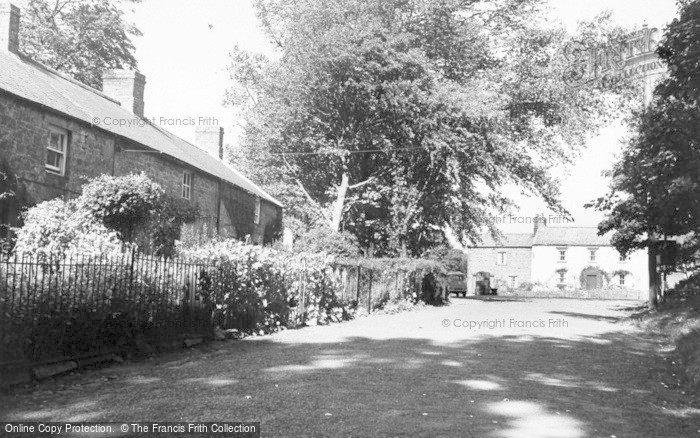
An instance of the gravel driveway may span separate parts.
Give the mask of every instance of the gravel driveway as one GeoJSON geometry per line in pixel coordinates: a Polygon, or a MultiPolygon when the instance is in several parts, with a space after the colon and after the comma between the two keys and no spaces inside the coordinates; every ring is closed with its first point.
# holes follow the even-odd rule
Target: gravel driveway
{"type": "Polygon", "coordinates": [[[700,411],[697,401],[682,393],[661,340],[640,332],[623,320],[637,302],[529,299],[503,299],[497,300],[453,299],[452,305],[392,315],[377,315],[342,324],[281,332],[276,335],[215,344],[138,363],[126,364],[66,377],[0,397],[0,420],[34,421],[261,421],[263,436],[361,436],[588,437],[700,437],[700,411]]]}

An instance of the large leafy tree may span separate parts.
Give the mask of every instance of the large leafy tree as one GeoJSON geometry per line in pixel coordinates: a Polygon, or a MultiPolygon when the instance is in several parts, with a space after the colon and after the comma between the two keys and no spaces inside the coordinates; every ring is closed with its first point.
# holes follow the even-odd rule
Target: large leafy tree
{"type": "Polygon", "coordinates": [[[460,238],[475,238],[480,227],[492,227],[487,213],[511,207],[511,201],[500,193],[503,186],[514,183],[544,199],[552,209],[561,211],[556,183],[546,171],[554,164],[571,159],[607,106],[599,90],[569,88],[564,84],[565,60],[560,55],[567,38],[562,29],[542,27],[535,0],[448,0],[437,2],[418,0],[339,0],[321,3],[309,0],[257,0],[256,5],[265,30],[279,49],[279,57],[273,60],[239,50],[234,51],[231,72],[235,85],[228,98],[246,120],[244,144],[232,158],[255,174],[275,194],[293,194],[285,198],[293,213],[335,231],[351,230],[366,247],[370,242],[386,252],[403,250],[415,253],[443,240],[445,230],[452,229],[460,238]]]}
{"type": "Polygon", "coordinates": [[[623,253],[636,249],[647,248],[655,241],[666,236],[683,236],[685,262],[696,258],[700,231],[700,108],[700,32],[700,1],[691,1],[681,5],[680,16],[669,25],[657,53],[668,67],[669,76],[656,87],[653,100],[649,106],[636,114],[633,119],[633,134],[626,146],[621,157],[610,173],[612,177],[611,191],[606,195],[591,204],[608,214],[598,227],[601,233],[613,231],[612,243],[623,253]]]}
{"type": "Polygon", "coordinates": [[[142,34],[135,26],[125,20],[122,6],[128,3],[137,3],[142,0],[26,0],[20,4],[23,6],[20,41],[22,52],[36,60],[96,89],[102,89],[101,77],[103,70],[113,68],[136,68],[137,63],[131,38],[142,34]]]}

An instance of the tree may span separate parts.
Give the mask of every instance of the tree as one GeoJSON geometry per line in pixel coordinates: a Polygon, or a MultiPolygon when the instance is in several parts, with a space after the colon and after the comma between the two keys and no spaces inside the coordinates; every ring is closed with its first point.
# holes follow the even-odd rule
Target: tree
{"type": "Polygon", "coordinates": [[[440,245],[433,248],[424,253],[423,258],[436,260],[443,264],[446,271],[458,271],[464,273],[468,273],[468,257],[462,250],[450,248],[444,245],[440,245]]]}
{"type": "Polygon", "coordinates": [[[246,121],[244,144],[235,159],[271,189],[294,190],[303,214],[333,231],[350,230],[364,246],[374,244],[386,253],[407,252],[418,254],[422,249],[443,241],[445,229],[452,228],[461,239],[476,238],[481,227],[494,228],[488,219],[490,210],[502,211],[512,204],[499,190],[512,182],[543,198],[554,211],[562,211],[556,185],[547,172],[553,164],[570,159],[605,108],[599,93],[567,87],[563,80],[566,62],[558,55],[567,40],[563,30],[539,27],[535,0],[503,0],[496,2],[449,0],[435,3],[421,0],[340,0],[329,5],[307,0],[257,0],[258,14],[270,38],[279,47],[280,59],[272,60],[238,50],[233,53],[232,77],[235,83],[228,101],[239,108],[246,121]]]}
{"type": "Polygon", "coordinates": [[[607,213],[605,218],[599,225],[599,233],[613,232],[612,243],[623,254],[636,249],[650,248],[650,306],[656,306],[656,269],[654,259],[654,241],[669,236],[684,236],[683,260],[689,261],[696,257],[700,232],[700,124],[700,74],[697,68],[700,58],[700,1],[692,1],[680,6],[680,16],[669,25],[658,50],[659,56],[668,67],[669,76],[656,87],[653,100],[649,107],[637,112],[632,119],[633,135],[627,143],[621,157],[610,173],[612,184],[608,194],[589,205],[607,213]]]}
{"type": "Polygon", "coordinates": [[[136,69],[137,64],[131,38],[141,35],[140,31],[132,24],[125,21],[123,12],[120,8],[123,4],[140,2],[140,0],[27,0],[24,4],[21,25],[20,42],[22,52],[34,59],[85,84],[97,89],[102,89],[102,73],[105,69],[118,68],[136,69]]]}

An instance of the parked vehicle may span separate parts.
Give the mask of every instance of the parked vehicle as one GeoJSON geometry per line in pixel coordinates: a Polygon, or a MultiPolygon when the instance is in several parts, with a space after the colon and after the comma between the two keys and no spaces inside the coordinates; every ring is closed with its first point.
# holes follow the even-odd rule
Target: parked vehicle
{"type": "Polygon", "coordinates": [[[466,297],[467,291],[467,279],[466,275],[462,272],[457,271],[447,272],[447,284],[448,296],[452,293],[456,293],[458,297],[461,292],[463,297],[466,297]]]}

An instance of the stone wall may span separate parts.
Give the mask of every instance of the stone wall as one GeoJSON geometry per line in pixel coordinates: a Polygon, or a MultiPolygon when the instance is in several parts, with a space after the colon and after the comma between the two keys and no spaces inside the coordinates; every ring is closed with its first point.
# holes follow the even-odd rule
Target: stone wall
{"type": "Polygon", "coordinates": [[[44,109],[33,103],[24,101],[0,91],[0,158],[7,161],[11,170],[25,187],[33,204],[59,197],[66,200],[79,196],[82,187],[87,180],[105,174],[118,176],[143,172],[176,198],[181,197],[184,172],[193,172],[191,202],[200,208],[200,223],[206,223],[210,231],[215,229],[220,214],[219,227],[223,235],[242,238],[249,234],[253,243],[263,243],[266,230],[281,226],[282,210],[268,201],[261,200],[259,224],[254,224],[255,196],[232,184],[225,183],[183,162],[152,151],[103,130],[44,109]],[[58,175],[47,170],[45,164],[50,129],[52,125],[68,131],[69,136],[64,175],[58,175]]]}
{"type": "Polygon", "coordinates": [[[37,203],[58,197],[68,199],[78,196],[85,181],[104,173],[111,174],[114,156],[114,139],[112,135],[66,118],[55,115],[39,108],[35,105],[12,98],[0,92],[0,158],[7,160],[11,169],[26,187],[33,202],[37,203]],[[46,150],[51,124],[69,131],[68,154],[64,175],[58,175],[45,170],[46,150]]]}
{"type": "Polygon", "coordinates": [[[218,180],[206,174],[187,164],[155,152],[134,152],[138,150],[146,150],[125,140],[120,139],[116,141],[117,147],[114,170],[115,176],[144,172],[154,181],[161,185],[169,194],[176,198],[180,198],[182,193],[183,174],[190,171],[193,175],[190,203],[199,207],[201,218],[211,218],[211,222],[215,223],[217,212],[217,204],[219,188],[218,180]]]}
{"type": "Polygon", "coordinates": [[[492,248],[468,248],[468,267],[469,271],[468,292],[474,295],[476,288],[476,274],[480,272],[487,272],[491,274],[491,288],[499,288],[499,292],[508,287],[511,276],[517,277],[516,282],[516,287],[523,283],[529,283],[531,279],[532,248],[514,248],[494,247],[492,248]],[[501,264],[497,263],[500,252],[506,253],[506,258],[505,263],[501,264]]]}

